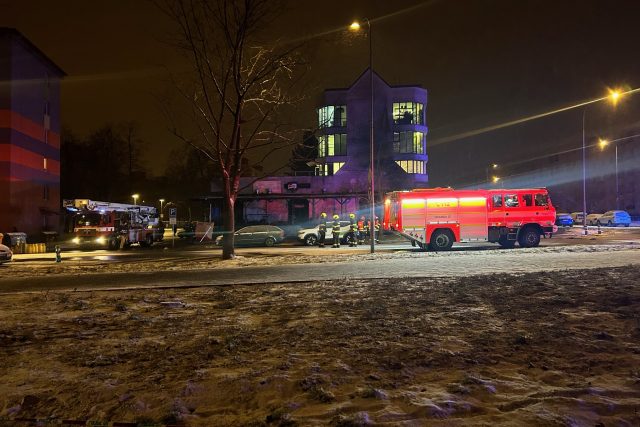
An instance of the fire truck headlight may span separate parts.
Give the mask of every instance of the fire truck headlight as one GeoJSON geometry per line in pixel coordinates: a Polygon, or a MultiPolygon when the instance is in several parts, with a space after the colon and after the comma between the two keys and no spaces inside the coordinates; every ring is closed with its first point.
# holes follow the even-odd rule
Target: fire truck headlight
{"type": "Polygon", "coordinates": [[[106,241],[105,237],[101,237],[103,236],[96,238],[95,242],[98,244],[104,244],[106,241]]]}
{"type": "Polygon", "coordinates": [[[72,243],[77,244],[81,243],[80,242],[80,239],[77,237],[75,237],[72,239],[72,243]]]}

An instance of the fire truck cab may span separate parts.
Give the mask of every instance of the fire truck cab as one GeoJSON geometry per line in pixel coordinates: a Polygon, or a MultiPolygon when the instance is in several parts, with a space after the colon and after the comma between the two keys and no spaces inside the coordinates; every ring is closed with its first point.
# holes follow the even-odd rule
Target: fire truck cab
{"type": "Polygon", "coordinates": [[[533,247],[538,246],[541,236],[549,237],[558,229],[555,225],[555,211],[546,188],[478,190],[455,190],[451,188],[436,188],[391,192],[385,196],[384,218],[383,225],[385,229],[395,232],[409,239],[412,243],[424,249],[447,250],[451,248],[454,242],[494,242],[505,248],[513,248],[517,242],[522,247],[533,247]]]}
{"type": "Polygon", "coordinates": [[[164,226],[160,220],[154,207],[96,201],[85,199],[75,199],[71,200],[64,200],[64,207],[72,215],[71,220],[73,228],[73,237],[71,242],[79,247],[93,246],[106,247],[112,250],[138,243],[142,246],[151,246],[154,242],[163,240],[164,226]]]}

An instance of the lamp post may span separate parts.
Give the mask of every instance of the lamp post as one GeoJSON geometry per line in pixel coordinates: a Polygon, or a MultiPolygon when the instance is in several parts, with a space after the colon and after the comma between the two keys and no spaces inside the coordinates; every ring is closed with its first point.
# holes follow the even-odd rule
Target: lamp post
{"type": "Polygon", "coordinates": [[[160,219],[163,219],[163,204],[165,200],[166,199],[161,198],[160,200],[159,198],[160,206],[160,219]]]}
{"type": "Polygon", "coordinates": [[[616,139],[610,141],[605,139],[599,139],[599,146],[603,151],[608,144],[614,143],[615,153],[615,177],[616,199],[616,210],[620,209],[619,206],[619,195],[618,160],[618,142],[636,138],[640,136],[640,134],[630,136],[616,139]]]}
{"type": "Polygon", "coordinates": [[[137,204],[137,199],[140,197],[139,194],[136,193],[131,196],[133,198],[134,206],[137,204]]]}
{"type": "MultiPolygon", "coordinates": [[[[375,185],[374,152],[374,121],[373,123],[374,111],[373,71],[372,64],[372,36],[370,20],[368,18],[364,18],[367,24],[367,31],[369,42],[369,62],[370,84],[370,139],[369,143],[370,147],[369,171],[370,183],[370,200],[371,204],[370,209],[370,251],[373,255],[375,251],[375,239],[376,235],[375,228],[375,185]]],[[[349,28],[353,31],[359,31],[361,27],[360,22],[354,21],[349,28]]]]}
{"type": "MultiPolygon", "coordinates": [[[[583,183],[583,234],[586,235],[588,234],[587,223],[586,218],[587,214],[586,201],[586,139],[585,132],[586,110],[586,104],[582,110],[582,161],[583,183]]],[[[597,100],[596,102],[604,99],[607,99],[615,106],[619,100],[621,93],[618,91],[611,91],[607,97],[597,100]]]]}
{"type": "Polygon", "coordinates": [[[492,178],[490,181],[489,170],[492,169],[494,170],[498,168],[498,164],[494,163],[492,163],[485,169],[486,173],[486,180],[487,184],[490,184],[492,180],[494,183],[498,181],[496,179],[497,177],[495,176],[490,177],[492,178]]]}

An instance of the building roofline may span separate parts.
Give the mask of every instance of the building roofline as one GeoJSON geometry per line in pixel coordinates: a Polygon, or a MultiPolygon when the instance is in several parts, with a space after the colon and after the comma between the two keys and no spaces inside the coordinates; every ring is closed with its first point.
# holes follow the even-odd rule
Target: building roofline
{"type": "MultiPolygon", "coordinates": [[[[410,87],[424,89],[424,87],[420,84],[410,85],[412,84],[395,85],[391,85],[382,77],[374,70],[370,71],[375,75],[386,85],[390,88],[406,88],[410,87]]],[[[368,66],[353,82],[349,87],[343,88],[331,88],[325,89],[325,92],[334,91],[347,91],[357,83],[370,69],[368,66]]]]}
{"type": "Polygon", "coordinates": [[[55,71],[57,72],[60,77],[64,77],[68,75],[52,60],[45,54],[34,44],[20,32],[14,28],[4,27],[0,27],[0,37],[12,38],[21,42],[22,43],[37,56],[41,58],[48,65],[55,71]]]}

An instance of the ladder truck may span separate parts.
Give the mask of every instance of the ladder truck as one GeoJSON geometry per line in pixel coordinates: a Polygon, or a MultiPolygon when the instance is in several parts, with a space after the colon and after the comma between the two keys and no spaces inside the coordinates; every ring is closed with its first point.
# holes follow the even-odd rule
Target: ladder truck
{"type": "Polygon", "coordinates": [[[155,242],[163,240],[164,226],[159,217],[155,207],[98,201],[87,199],[72,199],[63,201],[63,206],[70,215],[73,229],[73,236],[71,243],[79,247],[105,247],[111,250],[126,248],[133,244],[139,244],[143,246],[151,246],[155,242]]]}

